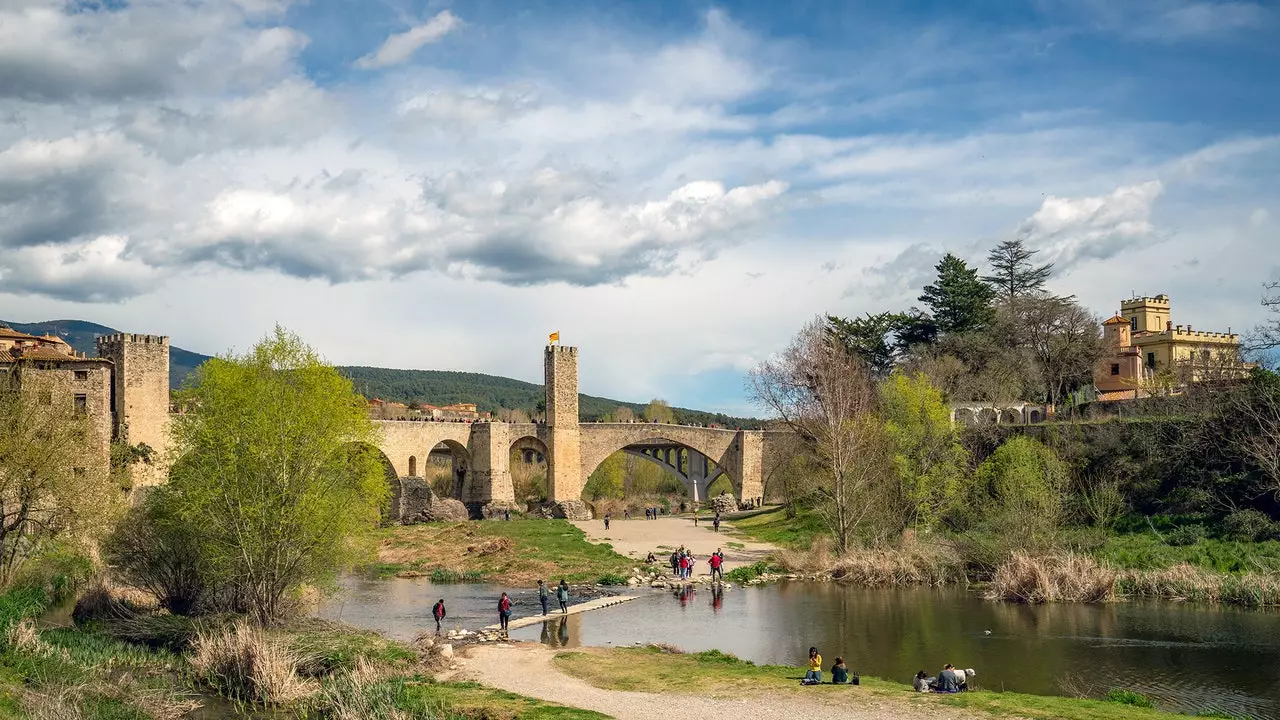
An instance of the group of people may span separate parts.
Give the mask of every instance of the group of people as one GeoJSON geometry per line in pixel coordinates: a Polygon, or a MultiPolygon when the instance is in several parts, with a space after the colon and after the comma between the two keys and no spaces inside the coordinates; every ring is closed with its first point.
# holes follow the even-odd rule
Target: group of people
{"type": "MultiPolygon", "coordinates": [[[[801,685],[815,685],[822,683],[822,668],[823,660],[816,647],[810,647],[808,656],[806,673],[801,681],[801,685]]],[[[857,685],[861,683],[857,674],[850,674],[849,670],[842,657],[837,657],[830,670],[831,672],[832,684],[850,684],[857,685]]]]}
{"type": "MultiPolygon", "coordinates": [[[[696,563],[696,558],[691,551],[682,546],[670,554],[669,561],[673,574],[682,581],[691,578],[694,574],[696,563]]],[[[722,549],[717,549],[708,559],[708,564],[710,568],[710,574],[713,580],[723,580],[723,570],[724,557],[722,549]]],[[[655,561],[651,552],[645,562],[651,562],[655,561]]]]}
{"type": "MultiPolygon", "coordinates": [[[[538,579],[538,595],[543,617],[548,615],[551,597],[553,592],[557,600],[562,614],[567,614],[569,595],[569,586],[563,577],[554,589],[548,587],[544,580],[538,579]]],[[[502,632],[507,632],[510,618],[512,613],[513,602],[507,592],[502,592],[497,604],[499,619],[499,625],[502,632]]],[[[443,597],[433,606],[432,611],[437,633],[441,632],[441,624],[448,614],[443,597]]]]}
{"type": "Polygon", "coordinates": [[[937,677],[929,677],[924,670],[920,670],[916,675],[913,681],[913,687],[917,692],[954,693],[962,692],[969,689],[969,680],[976,674],[973,669],[958,670],[952,664],[947,663],[937,677]]]}

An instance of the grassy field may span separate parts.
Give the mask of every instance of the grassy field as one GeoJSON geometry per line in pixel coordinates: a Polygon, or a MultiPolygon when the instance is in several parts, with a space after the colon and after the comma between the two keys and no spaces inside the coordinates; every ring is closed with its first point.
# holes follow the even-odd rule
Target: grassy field
{"type": "Polygon", "coordinates": [[[716,651],[688,654],[670,653],[651,646],[647,648],[620,648],[556,654],[554,662],[560,669],[597,687],[616,690],[680,694],[706,693],[709,687],[726,696],[739,697],[762,692],[786,694],[833,693],[849,697],[850,704],[867,697],[888,698],[915,705],[956,707],[1000,717],[1039,718],[1057,718],[1065,720],[1141,720],[1177,717],[1169,713],[1107,701],[977,691],[955,695],[915,694],[908,685],[863,677],[861,685],[801,687],[798,682],[803,675],[803,668],[784,666],[759,666],[716,651]]]}
{"type": "Polygon", "coordinates": [[[757,541],[769,543],[785,548],[796,550],[808,549],[818,536],[829,534],[821,519],[812,511],[805,509],[798,510],[795,518],[788,518],[784,510],[779,509],[758,513],[732,522],[735,532],[757,541]]]}
{"type": "Polygon", "coordinates": [[[636,562],[617,553],[607,544],[593,544],[587,541],[583,532],[565,520],[528,520],[440,523],[384,528],[381,532],[377,563],[366,568],[370,574],[384,577],[407,571],[426,574],[441,580],[491,581],[511,584],[530,585],[540,578],[555,581],[564,578],[571,582],[594,582],[605,576],[628,575],[636,562]]]}
{"type": "Polygon", "coordinates": [[[1224,573],[1257,572],[1280,572],[1280,541],[1242,542],[1203,538],[1190,545],[1170,545],[1151,532],[1114,535],[1108,538],[1105,544],[1093,553],[1095,557],[1121,569],[1165,569],[1183,563],[1208,570],[1224,573]]]}

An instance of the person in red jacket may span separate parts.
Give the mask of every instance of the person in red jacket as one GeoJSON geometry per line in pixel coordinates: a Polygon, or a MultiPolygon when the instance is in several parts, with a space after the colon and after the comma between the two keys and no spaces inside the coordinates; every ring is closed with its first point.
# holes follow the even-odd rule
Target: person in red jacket
{"type": "Polygon", "coordinates": [[[707,561],[710,567],[710,573],[713,581],[719,580],[723,581],[722,565],[724,560],[718,549],[715,554],[714,552],[707,561]]]}
{"type": "Polygon", "coordinates": [[[511,613],[511,602],[506,592],[503,592],[498,603],[498,607],[501,631],[504,633],[507,632],[509,620],[511,613]]]}
{"type": "Polygon", "coordinates": [[[441,621],[446,617],[446,611],[443,599],[439,599],[437,603],[433,607],[432,612],[436,625],[437,633],[439,633],[441,629],[441,621]]]}

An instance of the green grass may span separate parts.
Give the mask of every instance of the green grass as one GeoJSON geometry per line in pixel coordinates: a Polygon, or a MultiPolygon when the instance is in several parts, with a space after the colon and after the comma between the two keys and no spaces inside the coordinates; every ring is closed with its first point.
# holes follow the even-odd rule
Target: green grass
{"type": "Polygon", "coordinates": [[[767,561],[758,561],[758,562],[731,570],[725,573],[724,579],[729,582],[744,583],[751,581],[764,574],[774,572],[778,572],[780,569],[775,567],[767,561]]]}
{"type": "Polygon", "coordinates": [[[636,562],[615,552],[610,544],[590,544],[581,530],[564,520],[529,519],[525,520],[425,524],[382,529],[378,563],[365,567],[365,571],[383,577],[405,570],[428,574],[433,577],[472,579],[531,585],[538,579],[557,580],[563,577],[570,582],[593,582],[605,575],[628,575],[636,562]]]}
{"type": "Polygon", "coordinates": [[[428,678],[417,677],[403,683],[396,705],[400,709],[412,712],[427,712],[443,707],[449,712],[463,718],[491,718],[514,717],[523,720],[606,720],[607,716],[595,712],[562,706],[491,688],[472,682],[437,682],[428,678]]]}
{"type": "Polygon", "coordinates": [[[1152,532],[1112,535],[1100,549],[1093,551],[1096,557],[1116,567],[1126,569],[1162,569],[1183,563],[1218,572],[1227,573],[1280,571],[1280,541],[1240,542],[1205,538],[1191,545],[1177,546],[1166,544],[1152,532]]]}
{"type": "MultiPolygon", "coordinates": [[[[899,702],[904,709],[943,705],[999,716],[1039,719],[1086,720],[1150,720],[1177,716],[1155,710],[1105,701],[994,692],[981,690],[949,696],[916,693],[907,685],[863,676],[859,687],[826,685],[803,688],[798,684],[803,668],[791,666],[760,666],[717,651],[688,654],[670,653],[649,645],[645,648],[620,648],[556,654],[554,662],[560,669],[597,687],[620,690],[674,694],[702,694],[713,688],[712,693],[734,698],[768,692],[785,696],[789,694],[836,693],[848,698],[849,704],[858,704],[872,698],[881,706],[899,702]]],[[[886,709],[885,717],[898,714],[886,709]]]]}
{"type": "Polygon", "coordinates": [[[756,514],[733,522],[736,532],[756,540],[791,549],[803,550],[811,547],[815,537],[829,534],[822,520],[811,509],[799,508],[795,518],[788,518],[782,508],[756,514]]]}

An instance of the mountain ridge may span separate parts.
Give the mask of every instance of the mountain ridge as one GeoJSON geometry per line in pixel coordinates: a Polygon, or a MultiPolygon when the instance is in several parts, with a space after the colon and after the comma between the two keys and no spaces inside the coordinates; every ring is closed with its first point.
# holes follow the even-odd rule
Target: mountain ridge
{"type": "MultiPolygon", "coordinates": [[[[395,369],[355,365],[336,368],[352,381],[357,391],[366,396],[407,403],[415,402],[445,405],[462,402],[475,403],[480,411],[495,412],[502,408],[534,411],[544,397],[543,385],[501,376],[461,371],[395,369]]],[[[0,321],[18,331],[36,335],[53,334],[63,339],[76,350],[91,356],[96,354],[96,337],[121,332],[107,326],[81,320],[64,319],[30,323],[0,321]]],[[[749,428],[761,427],[761,420],[686,408],[672,408],[678,422],[749,428]]],[[[647,404],[579,394],[580,417],[585,421],[597,420],[619,408],[627,408],[638,416],[647,404]]],[[[198,365],[211,357],[176,346],[170,343],[170,388],[177,388],[198,365]]]]}

